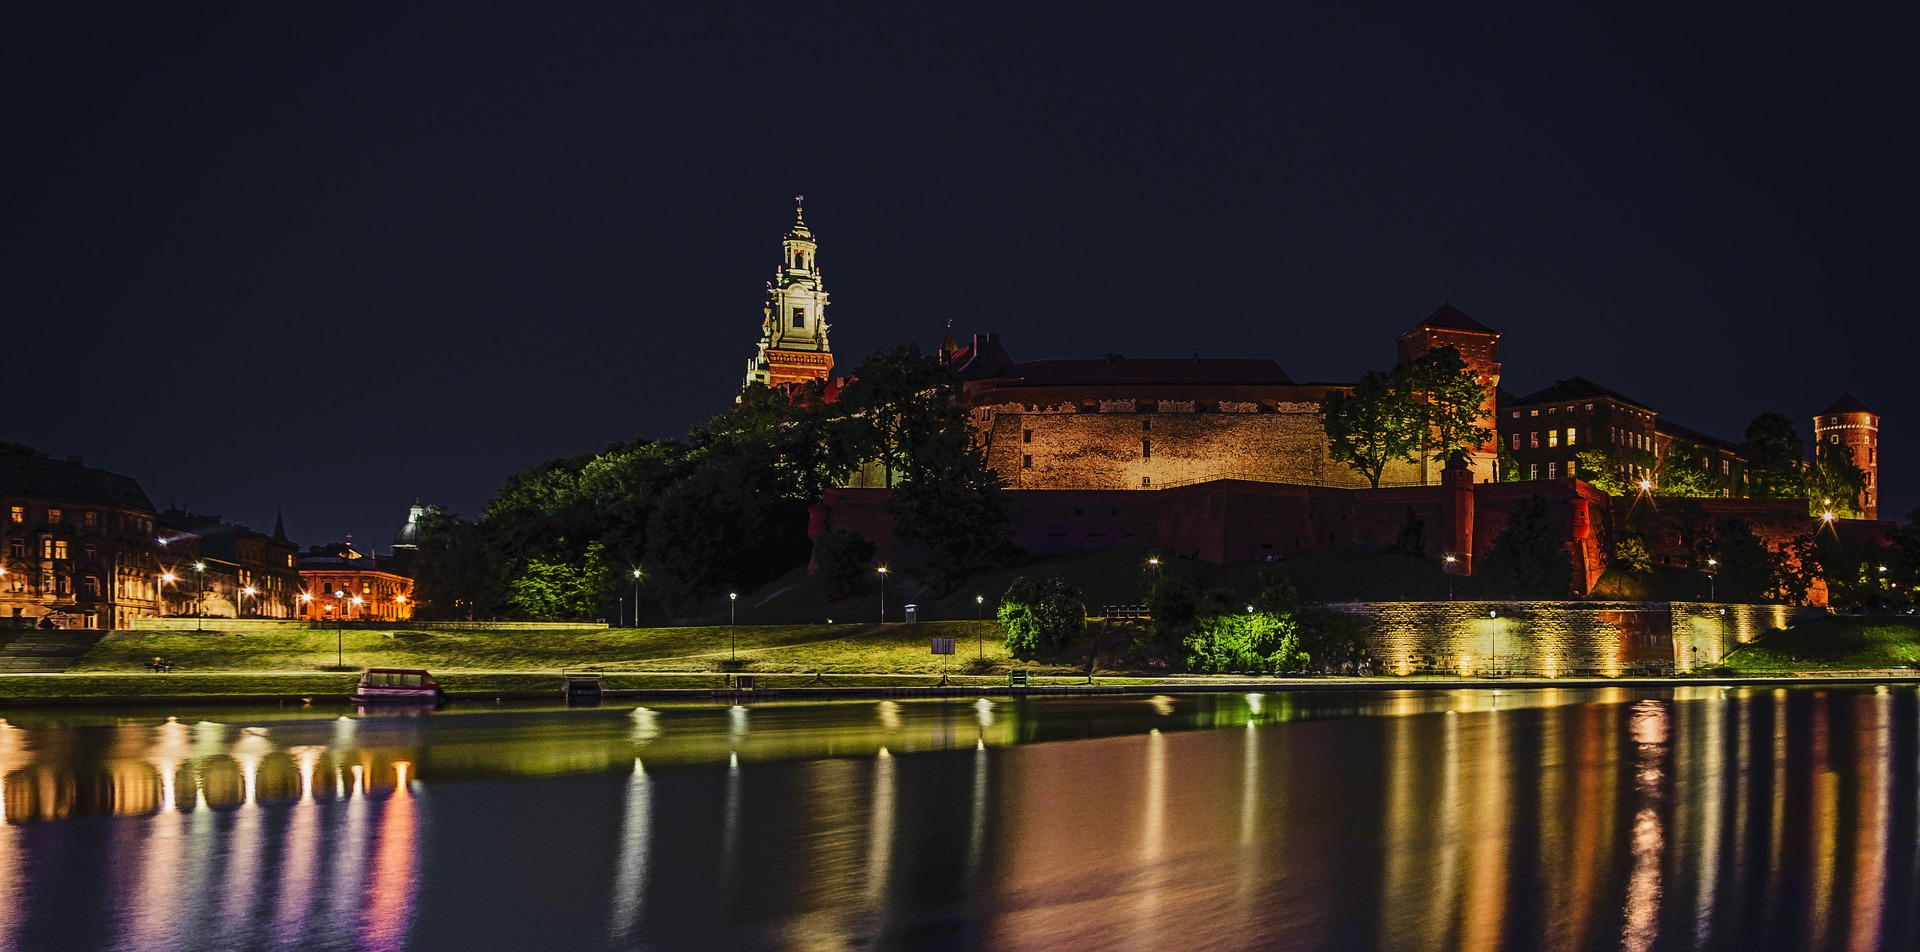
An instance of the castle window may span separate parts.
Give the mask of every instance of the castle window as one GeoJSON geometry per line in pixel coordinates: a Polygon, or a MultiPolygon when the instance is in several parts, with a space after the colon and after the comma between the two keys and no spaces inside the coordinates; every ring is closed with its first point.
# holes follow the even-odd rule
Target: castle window
{"type": "Polygon", "coordinates": [[[1030,429],[1025,429],[1023,432],[1023,443],[1032,443],[1033,431],[1030,429]]]}
{"type": "Polygon", "coordinates": [[[1033,459],[1031,455],[1025,455],[1023,458],[1023,468],[1028,469],[1032,468],[1033,459]]]}
{"type": "Polygon", "coordinates": [[[1143,432],[1151,430],[1151,419],[1143,419],[1142,424],[1142,430],[1143,432]]]}
{"type": "Polygon", "coordinates": [[[1142,454],[1143,458],[1151,458],[1151,441],[1147,439],[1142,439],[1142,454]]]}
{"type": "MultiPolygon", "coordinates": [[[[1840,441],[1838,434],[1833,434],[1830,438],[1830,443],[1834,444],[1838,444],[1840,441]]],[[[50,512],[57,512],[57,510],[53,510],[55,511],[50,512]]]]}
{"type": "Polygon", "coordinates": [[[1142,476],[1141,481],[1141,485],[1143,488],[1151,486],[1151,480],[1150,476],[1142,476]]]}
{"type": "Polygon", "coordinates": [[[801,307],[795,307],[792,311],[792,325],[796,328],[805,328],[806,316],[805,308],[801,307]]]}
{"type": "Polygon", "coordinates": [[[799,269],[804,267],[804,256],[802,252],[795,251],[793,258],[793,267],[799,269]]]}

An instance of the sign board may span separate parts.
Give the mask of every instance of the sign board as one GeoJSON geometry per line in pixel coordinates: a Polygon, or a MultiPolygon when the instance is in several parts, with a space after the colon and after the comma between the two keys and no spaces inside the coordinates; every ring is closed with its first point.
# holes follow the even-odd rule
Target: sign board
{"type": "Polygon", "coordinates": [[[950,637],[933,637],[931,641],[931,653],[935,655],[953,655],[955,651],[955,639],[950,637]]]}

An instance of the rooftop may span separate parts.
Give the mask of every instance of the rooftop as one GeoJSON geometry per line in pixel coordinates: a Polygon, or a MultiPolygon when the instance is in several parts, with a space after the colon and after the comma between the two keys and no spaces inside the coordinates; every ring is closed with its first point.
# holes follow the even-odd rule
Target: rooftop
{"type": "Polygon", "coordinates": [[[1820,415],[1833,415],[1855,413],[1877,414],[1849,392],[1843,394],[1824,410],[1820,411],[1820,415]]]}
{"type": "Polygon", "coordinates": [[[77,456],[61,461],[16,445],[0,450],[0,494],[125,507],[152,512],[153,505],[137,481],[132,478],[86,466],[77,456]]]}
{"type": "Polygon", "coordinates": [[[1489,334],[1497,333],[1448,303],[1443,305],[1431,315],[1415,327],[1415,330],[1426,328],[1466,331],[1489,334]]]}
{"type": "Polygon", "coordinates": [[[1651,412],[1657,412],[1645,404],[1582,377],[1575,377],[1563,380],[1556,380],[1554,384],[1513,400],[1512,405],[1520,406],[1598,398],[1605,398],[1624,403],[1651,412]]]}

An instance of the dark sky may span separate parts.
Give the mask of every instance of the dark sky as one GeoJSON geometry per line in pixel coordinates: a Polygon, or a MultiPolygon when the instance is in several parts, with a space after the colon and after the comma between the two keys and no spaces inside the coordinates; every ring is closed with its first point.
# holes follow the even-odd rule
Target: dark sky
{"type": "Polygon", "coordinates": [[[1849,388],[1886,416],[1885,513],[1917,505],[1912,270],[1918,261],[1911,53],[1900,28],[1835,9],[1411,5],[1400,12],[1364,4],[1114,5],[806,4],[723,11],[717,4],[445,5],[432,9],[141,4],[125,10],[4,15],[9,180],[4,204],[6,404],[0,435],[136,476],[152,495],[268,527],[279,499],[296,540],[388,539],[415,496],[472,515],[511,470],[636,435],[670,437],[727,406],[743,375],[794,192],[808,195],[842,367],[889,342],[997,329],[1016,358],[1132,355],[1274,356],[1297,380],[1344,380],[1392,362],[1392,340],[1446,298],[1501,332],[1507,386],[1521,393],[1577,373],[1629,394],[1682,423],[1736,440],[1754,414],[1775,409],[1802,421],[1849,388]]]}

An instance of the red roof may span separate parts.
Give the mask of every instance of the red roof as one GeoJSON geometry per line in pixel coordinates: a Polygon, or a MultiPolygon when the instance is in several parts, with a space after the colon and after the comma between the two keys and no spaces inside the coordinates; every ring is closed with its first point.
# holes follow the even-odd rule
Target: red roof
{"type": "Polygon", "coordinates": [[[1429,328],[1465,331],[1489,334],[1497,333],[1449,304],[1444,304],[1414,329],[1429,328]]]}

